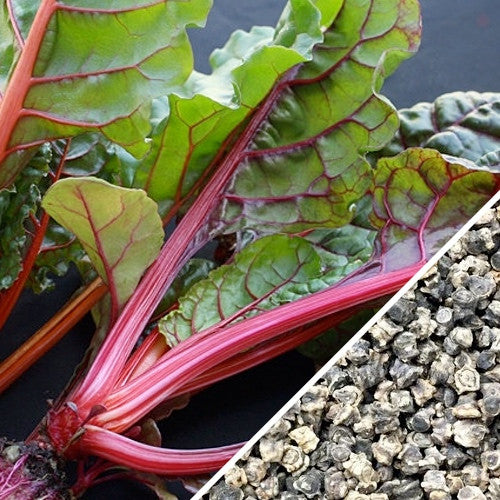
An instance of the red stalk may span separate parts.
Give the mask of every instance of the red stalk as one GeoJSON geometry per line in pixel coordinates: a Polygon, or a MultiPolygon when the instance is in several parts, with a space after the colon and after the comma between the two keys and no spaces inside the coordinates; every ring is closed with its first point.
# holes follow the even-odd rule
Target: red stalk
{"type": "Polygon", "coordinates": [[[102,428],[86,424],[84,433],[79,442],[86,454],[92,454],[120,465],[130,467],[136,470],[165,475],[195,475],[213,472],[221,468],[241,447],[243,443],[218,448],[183,450],[167,449],[144,444],[102,428]]]}
{"type": "MultiPolygon", "coordinates": [[[[283,335],[232,357],[217,365],[186,384],[169,398],[173,399],[184,394],[197,392],[215,383],[249,369],[295,348],[316,337],[328,329],[334,327],[350,317],[361,308],[357,307],[347,309],[319,321],[283,335]]],[[[155,329],[140,346],[127,364],[127,368],[118,386],[123,384],[150,368],[165,352],[165,343],[163,335],[155,329]]]]}
{"type": "Polygon", "coordinates": [[[264,342],[256,347],[236,355],[215,366],[186,384],[173,394],[172,398],[201,390],[217,382],[258,365],[297,347],[315,338],[329,329],[338,325],[369,305],[364,304],[360,307],[349,308],[322,319],[317,322],[287,333],[270,341],[264,342]]]}
{"type": "MultiPolygon", "coordinates": [[[[169,351],[150,369],[114,391],[101,403],[107,410],[91,419],[92,423],[120,433],[127,429],[163,401],[177,392],[191,380],[230,357],[261,342],[269,340],[288,331],[318,320],[346,308],[355,306],[393,292],[397,290],[421,267],[421,263],[407,268],[366,279],[361,283],[353,283],[341,287],[333,287],[221,329],[216,326],[191,337],[169,351]]],[[[74,403],[80,408],[80,401],[73,399],[74,403]]]]}

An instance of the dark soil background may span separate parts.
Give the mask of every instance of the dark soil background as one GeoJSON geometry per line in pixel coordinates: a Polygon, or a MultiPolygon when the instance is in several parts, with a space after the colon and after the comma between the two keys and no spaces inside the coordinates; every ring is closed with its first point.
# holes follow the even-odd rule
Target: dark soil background
{"type": "MultiPolygon", "coordinates": [[[[419,101],[431,101],[443,93],[458,90],[499,91],[500,69],[498,61],[500,14],[500,2],[496,0],[422,0],[424,32],[421,49],[417,55],[404,63],[386,83],[383,92],[398,108],[410,106],[419,101]]],[[[311,362],[296,353],[291,353],[229,381],[221,383],[193,398],[188,408],[174,413],[163,426],[164,446],[191,448],[227,444],[249,439],[313,374],[311,362]]],[[[55,398],[65,385],[82,356],[93,329],[91,318],[86,318],[47,355],[0,397],[0,434],[15,439],[24,439],[47,411],[46,399],[55,398]]],[[[206,30],[193,32],[192,37],[198,71],[209,71],[208,56],[212,49],[222,45],[235,27],[248,29],[255,24],[274,24],[285,4],[285,0],[215,0],[206,30]]],[[[0,351],[2,357],[13,350],[17,344],[29,336],[55,313],[79,286],[78,275],[74,272],[58,282],[57,291],[38,297],[26,291],[9,322],[0,334],[0,351]]],[[[115,498],[123,500],[156,498],[153,494],[136,484],[124,481],[104,484],[89,491],[83,499],[94,500],[115,498]]],[[[183,500],[192,497],[178,484],[173,484],[171,490],[183,500]]]]}

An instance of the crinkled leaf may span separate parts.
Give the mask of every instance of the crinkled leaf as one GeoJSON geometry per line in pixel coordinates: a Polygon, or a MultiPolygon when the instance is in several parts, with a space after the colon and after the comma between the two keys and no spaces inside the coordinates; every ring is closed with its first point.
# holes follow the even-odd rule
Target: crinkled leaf
{"type": "Polygon", "coordinates": [[[486,168],[491,171],[500,172],[500,149],[498,150],[489,152],[480,157],[475,163],[480,167],[486,168]]]}
{"type": "Polygon", "coordinates": [[[179,309],[166,316],[161,323],[161,329],[170,343],[174,344],[192,334],[216,324],[223,326],[230,322],[334,286],[341,298],[343,286],[392,271],[421,265],[495,193],[500,182],[500,177],[486,171],[472,170],[470,162],[445,156],[434,150],[412,148],[396,157],[380,160],[374,174],[371,221],[376,231],[365,227],[367,197],[363,201],[356,219],[359,225],[349,224],[337,230],[316,230],[301,238],[296,237],[289,239],[283,235],[267,236],[249,245],[236,255],[234,264],[221,267],[210,273],[209,278],[196,284],[179,302],[179,309]],[[288,273],[279,272],[280,278],[288,276],[303,260],[311,265],[307,272],[295,275],[292,282],[273,281],[279,261],[292,255],[291,242],[308,256],[290,261],[294,264],[288,273]],[[256,271],[262,291],[254,294],[248,293],[248,280],[255,282],[256,271]],[[256,252],[265,252],[262,259],[251,260],[256,252]],[[281,242],[286,242],[284,249],[281,242]]]}
{"type": "Polygon", "coordinates": [[[341,228],[320,230],[315,230],[304,238],[319,257],[321,262],[321,272],[316,276],[311,276],[308,281],[298,282],[276,292],[272,300],[265,304],[268,310],[280,304],[294,301],[305,296],[325,289],[335,284],[344,278],[352,274],[369,261],[373,254],[374,248],[374,242],[377,231],[358,227],[349,224],[341,228]]]}
{"type": "Polygon", "coordinates": [[[377,164],[373,188],[374,208],[371,221],[379,230],[377,258],[381,260],[385,272],[416,263],[424,262],[431,256],[495,193],[500,184],[500,176],[484,170],[474,170],[474,164],[465,160],[441,154],[435,150],[418,148],[411,148],[394,157],[380,159],[377,164]]]}
{"type": "Polygon", "coordinates": [[[246,247],[236,256],[233,264],[222,266],[210,273],[208,278],[194,285],[186,295],[179,300],[179,308],[166,316],[160,323],[160,330],[165,334],[170,345],[174,345],[193,334],[219,322],[226,324],[254,314],[260,310],[269,309],[276,305],[276,298],[278,294],[298,283],[306,283],[320,274],[320,259],[310,244],[300,238],[275,235],[263,238],[246,247]]]}
{"type": "Polygon", "coordinates": [[[22,261],[26,245],[29,244],[30,239],[26,231],[29,227],[29,217],[36,214],[38,205],[40,201],[45,178],[49,170],[49,164],[51,157],[50,148],[44,148],[32,159],[23,176],[18,178],[11,188],[0,191],[0,290],[10,287],[17,278],[22,266],[22,261]]]}
{"type": "Polygon", "coordinates": [[[376,156],[390,156],[400,152],[409,147],[419,146],[436,149],[442,153],[471,160],[486,165],[498,165],[498,163],[485,162],[480,159],[489,153],[500,150],[500,93],[481,93],[471,91],[467,92],[456,92],[442,95],[432,103],[420,103],[409,109],[403,109],[398,112],[401,120],[399,131],[389,145],[376,156]]]}
{"type": "Polygon", "coordinates": [[[368,195],[357,204],[354,218],[351,223],[339,228],[329,229],[317,229],[305,234],[304,239],[313,245],[315,251],[321,259],[321,272],[319,276],[310,280],[307,284],[300,284],[289,287],[284,294],[280,293],[280,302],[287,302],[295,300],[303,296],[323,289],[336,283],[369,261],[374,251],[377,231],[368,220],[372,209],[372,200],[368,195]]]}
{"type": "MultiPolygon", "coordinates": [[[[127,158],[133,158],[117,145],[112,143],[101,135],[97,133],[85,133],[72,138],[69,147],[65,153],[65,159],[62,173],[66,177],[75,177],[96,176],[118,186],[131,187],[131,177],[125,164],[120,161],[120,157],[117,153],[118,149],[120,154],[127,155],[127,158]]],[[[66,146],[66,141],[56,141],[51,145],[57,152],[61,156],[66,146]]]]}
{"type": "Polygon", "coordinates": [[[184,2],[162,1],[158,2],[122,0],[111,2],[42,2],[33,24],[33,31],[38,35],[30,37],[11,80],[16,86],[15,92],[6,92],[1,109],[9,110],[9,116],[3,116],[3,132],[0,136],[0,163],[12,152],[0,171],[0,186],[8,185],[19,171],[15,151],[51,139],[74,136],[86,131],[98,131],[137,155],[146,154],[148,146],[144,139],[150,129],[150,102],[152,98],[168,93],[181,85],[192,71],[192,52],[185,30],[187,26],[203,24],[211,4],[210,0],[192,0],[184,2]],[[21,65],[25,51],[27,63],[21,65]]]}
{"type": "Polygon", "coordinates": [[[369,260],[373,251],[376,234],[376,230],[357,227],[349,224],[343,227],[329,230],[325,229],[316,230],[304,238],[312,242],[323,263],[323,269],[322,280],[331,284],[345,276],[356,269],[369,260]]]}
{"type": "MultiPolygon", "coordinates": [[[[109,156],[106,147],[107,143],[98,133],[84,133],[72,139],[66,152],[63,172],[64,176],[79,177],[90,175],[94,176],[99,174],[109,156]]],[[[55,141],[53,146],[61,156],[66,146],[66,141],[55,141]]]]}
{"type": "MultiPolygon", "coordinates": [[[[396,156],[379,160],[375,169],[371,190],[372,210],[369,218],[373,228],[377,230],[371,257],[360,267],[355,268],[340,281],[335,279],[330,285],[336,288],[341,296],[343,286],[358,282],[362,285],[363,280],[395,271],[407,269],[416,269],[427,261],[496,193],[500,186],[500,174],[478,169],[471,161],[440,154],[436,149],[411,148],[396,156]]],[[[366,207],[360,206],[360,216],[355,227],[369,230],[364,223],[366,207]]],[[[367,198],[361,202],[366,203],[367,198]]]]}
{"type": "MultiPolygon", "coordinates": [[[[36,154],[11,188],[0,192],[0,197],[3,213],[0,217],[0,231],[4,256],[0,263],[0,280],[7,289],[21,270],[22,259],[32,241],[32,236],[37,230],[28,219],[33,215],[38,216],[38,209],[42,196],[51,183],[49,168],[55,171],[64,154],[65,160],[63,175],[70,176],[81,176],[96,173],[107,180],[120,180],[120,176],[107,166],[106,160],[110,155],[108,141],[103,141],[101,135],[89,133],[73,138],[67,151],[67,141],[55,141],[50,144],[46,143],[36,154]]],[[[53,287],[53,276],[61,276],[66,273],[71,263],[77,264],[83,276],[87,274],[89,264],[81,247],[72,234],[52,221],[46,231],[41,249],[26,284],[38,293],[53,287]]]]}
{"type": "Polygon", "coordinates": [[[228,233],[250,227],[269,232],[284,231],[296,232],[315,227],[336,227],[344,225],[352,218],[351,205],[364,195],[371,183],[371,170],[364,156],[367,151],[377,149],[391,139],[398,126],[397,113],[388,102],[377,95],[384,78],[394,70],[399,62],[408,57],[418,47],[420,28],[418,2],[393,0],[346,0],[333,24],[325,33],[324,41],[315,47],[312,61],[304,63],[280,82],[265,104],[269,110],[246,148],[233,160],[241,164],[226,194],[215,224],[226,226],[228,233]]]}
{"type": "Polygon", "coordinates": [[[212,75],[193,73],[182,94],[170,96],[170,115],[156,129],[152,137],[152,148],[146,159],[137,164],[134,185],[145,189],[152,198],[159,202],[163,212],[182,201],[207,169],[227,139],[231,131],[245,120],[268,93],[275,82],[289,68],[311,56],[312,47],[323,38],[321,27],[322,17],[331,20],[341,2],[337,0],[319,10],[314,5],[313,0],[292,0],[283,15],[276,29],[269,27],[255,27],[249,32],[237,30],[222,49],[215,50],[211,57],[212,75]]]}
{"type": "Polygon", "coordinates": [[[73,234],[53,221],[50,221],[38,256],[28,279],[27,284],[36,293],[40,293],[44,291],[53,289],[54,285],[54,276],[64,276],[68,271],[71,263],[74,263],[79,269],[81,275],[85,277],[89,272],[90,264],[82,247],[73,234]]]}
{"type": "Polygon", "coordinates": [[[156,258],[163,241],[163,229],[155,204],[142,190],[130,189],[113,186],[102,180],[88,177],[84,179],[64,179],[54,184],[47,192],[41,204],[56,221],[76,235],[100,276],[108,286],[111,296],[114,311],[117,312],[124,304],[134,290],[145,269],[156,258]]]}

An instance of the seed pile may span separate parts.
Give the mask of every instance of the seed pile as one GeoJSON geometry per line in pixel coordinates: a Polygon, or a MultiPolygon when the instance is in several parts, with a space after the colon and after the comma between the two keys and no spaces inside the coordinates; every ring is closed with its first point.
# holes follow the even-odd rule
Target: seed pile
{"type": "Polygon", "coordinates": [[[493,208],[438,262],[414,288],[398,301],[378,323],[291,408],[209,494],[211,500],[273,499],[288,500],[311,499],[409,499],[429,498],[433,500],[500,499],[500,443],[499,439],[500,381],[500,208],[493,208]]]}

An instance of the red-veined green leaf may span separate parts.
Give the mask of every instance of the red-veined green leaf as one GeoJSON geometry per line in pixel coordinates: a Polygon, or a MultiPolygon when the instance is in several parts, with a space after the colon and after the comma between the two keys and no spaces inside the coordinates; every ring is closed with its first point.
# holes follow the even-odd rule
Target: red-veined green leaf
{"type": "Polygon", "coordinates": [[[117,187],[95,178],[74,179],[61,180],[53,185],[47,192],[42,203],[46,211],[60,224],[76,235],[100,276],[108,286],[111,298],[113,318],[135,289],[140,278],[147,267],[156,257],[163,241],[163,229],[157,210],[156,204],[141,190],[117,187]]]}
{"type": "Polygon", "coordinates": [[[377,149],[390,140],[397,129],[398,119],[394,108],[377,94],[384,78],[418,47],[420,28],[418,2],[346,0],[332,25],[325,33],[324,41],[315,47],[312,60],[297,67],[282,80],[264,105],[268,107],[267,113],[250,140],[235,159],[239,164],[238,170],[225,194],[215,224],[229,232],[250,227],[266,232],[285,231],[296,232],[315,227],[339,227],[350,221],[353,215],[351,206],[364,195],[371,183],[371,170],[364,156],[367,151],[377,149]]]}
{"type": "MultiPolygon", "coordinates": [[[[8,83],[0,105],[0,119],[2,126],[0,133],[0,186],[9,185],[23,166],[26,149],[52,139],[70,137],[88,131],[98,131],[137,155],[144,155],[149,148],[144,139],[150,130],[150,100],[179,87],[193,70],[191,49],[185,30],[187,26],[203,24],[211,4],[210,0],[168,1],[132,1],[94,2],[42,0],[32,23],[30,31],[8,83]]],[[[17,26],[19,12],[10,1],[10,25],[17,26]]]]}

